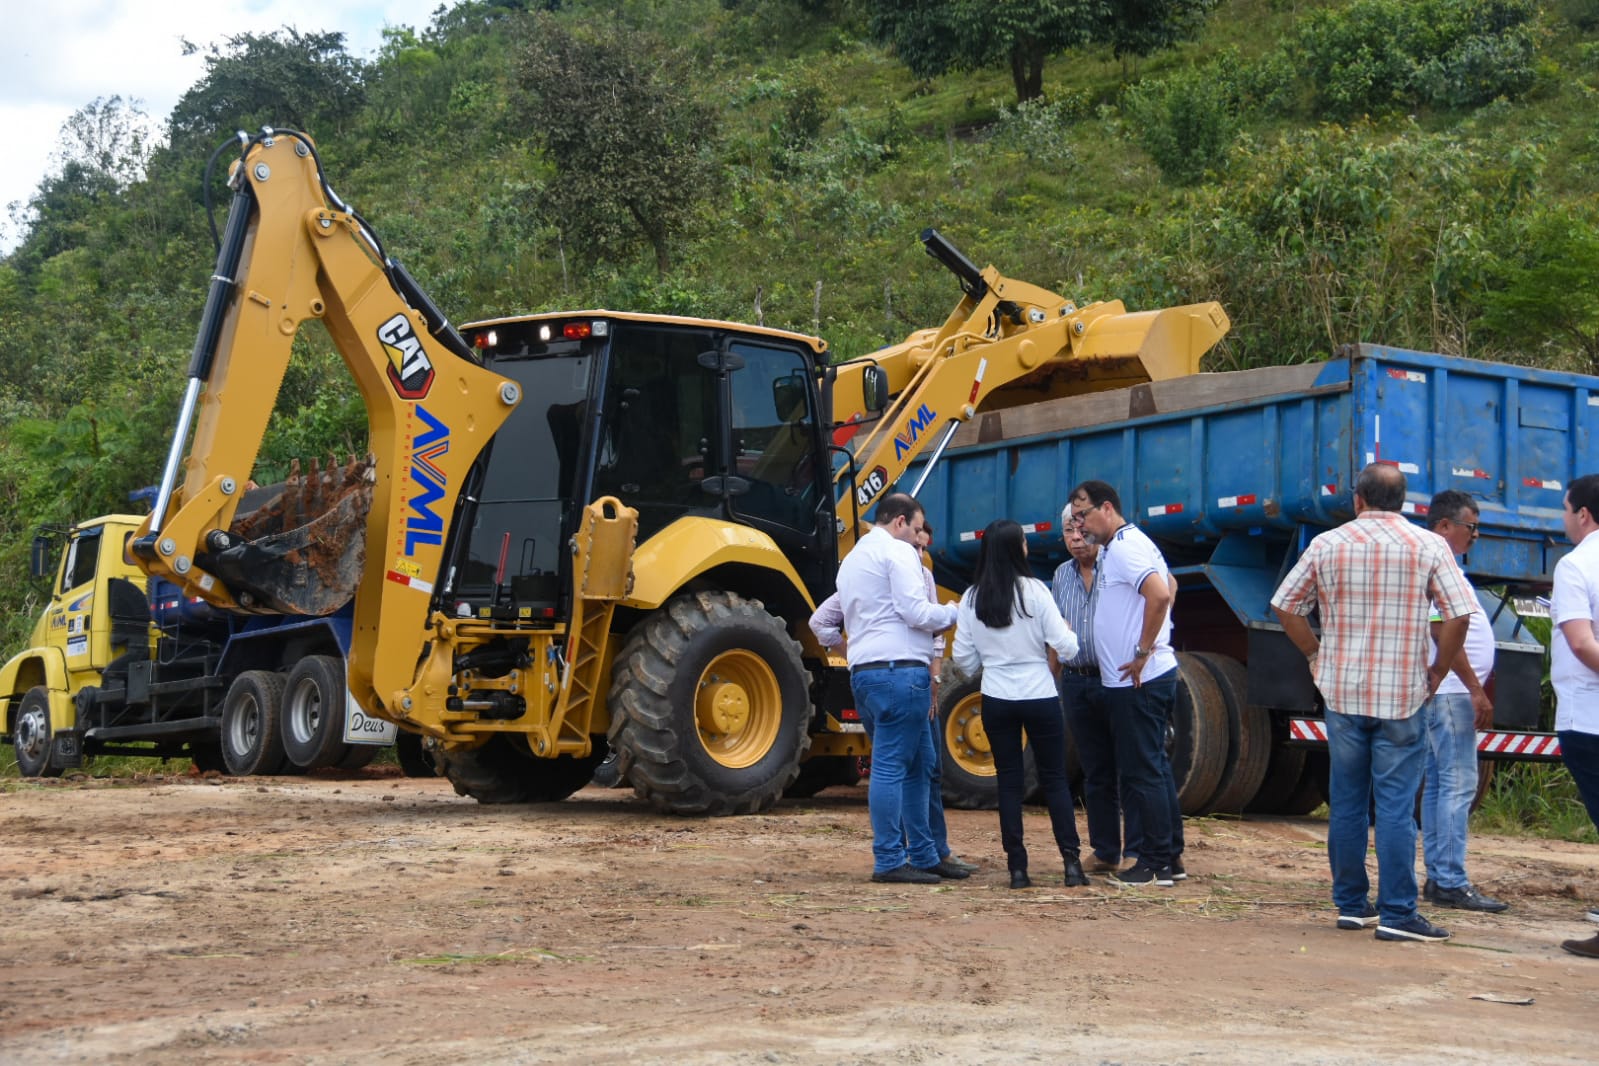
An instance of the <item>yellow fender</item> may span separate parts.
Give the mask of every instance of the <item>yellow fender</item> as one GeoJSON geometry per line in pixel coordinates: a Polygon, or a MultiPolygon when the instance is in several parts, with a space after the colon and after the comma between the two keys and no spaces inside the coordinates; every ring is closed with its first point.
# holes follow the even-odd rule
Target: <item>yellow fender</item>
{"type": "Polygon", "coordinates": [[[697,576],[724,565],[739,564],[784,576],[812,611],[816,607],[795,569],[771,538],[759,530],[718,519],[685,516],[639,545],[633,557],[634,584],[628,597],[619,602],[623,606],[647,610],[656,609],[697,576]]]}
{"type": "Polygon", "coordinates": [[[44,686],[49,694],[52,733],[76,726],[76,714],[73,701],[74,693],[61,649],[49,647],[36,647],[24,650],[11,658],[0,671],[0,719],[9,733],[15,707],[31,688],[44,686]]]}

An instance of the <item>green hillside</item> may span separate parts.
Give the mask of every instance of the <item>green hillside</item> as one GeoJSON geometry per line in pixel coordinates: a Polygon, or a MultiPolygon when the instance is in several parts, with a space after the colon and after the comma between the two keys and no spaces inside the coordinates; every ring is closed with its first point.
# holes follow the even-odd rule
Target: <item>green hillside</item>
{"type": "MultiPolygon", "coordinates": [[[[725,317],[819,333],[846,359],[943,319],[959,293],[916,238],[935,225],[975,259],[1078,300],[1122,298],[1133,309],[1219,299],[1234,331],[1209,359],[1213,369],[1324,359],[1341,343],[1368,340],[1471,356],[1599,371],[1598,109],[1599,0],[1363,0],[1350,4],[1252,0],[1164,5],[1194,17],[1169,47],[1129,33],[1126,4],[1050,2],[910,4],[861,0],[663,0],[656,2],[477,0],[441,7],[432,25],[394,34],[372,64],[349,57],[339,36],[305,29],[223,42],[148,149],[122,101],[89,104],[62,141],[69,163],[39,186],[24,239],[0,268],[0,644],[15,648],[36,612],[40,591],[22,581],[35,526],[127,507],[127,492],[157,480],[214,256],[203,200],[205,160],[232,130],[268,124],[304,128],[317,139],[330,179],[456,322],[521,311],[595,306],[725,317]],[[944,13],[944,44],[974,33],[996,64],[918,75],[874,33],[889,12],[944,13]],[[1040,97],[1022,104],[1000,41],[1035,40],[1045,25],[1084,42],[1047,55],[1040,97]]],[[[306,333],[257,478],[278,476],[292,457],[363,450],[361,405],[325,337],[306,333]]]]}

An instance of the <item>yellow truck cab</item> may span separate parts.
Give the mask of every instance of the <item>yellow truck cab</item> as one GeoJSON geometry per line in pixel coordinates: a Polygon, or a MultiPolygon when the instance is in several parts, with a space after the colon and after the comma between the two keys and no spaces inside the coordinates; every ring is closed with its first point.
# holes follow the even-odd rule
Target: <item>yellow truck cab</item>
{"type": "MultiPolygon", "coordinates": [[[[142,516],[114,514],[95,518],[70,528],[47,605],[31,634],[28,647],[9,659],[0,671],[0,712],[15,749],[19,771],[25,776],[53,776],[81,763],[82,752],[73,733],[77,718],[73,699],[83,686],[98,684],[104,668],[125,649],[129,639],[144,640],[151,622],[145,592],[147,576],[126,555],[125,542],[143,520],[142,516]]],[[[34,579],[48,576],[49,538],[42,535],[34,541],[32,568],[34,579]]]]}

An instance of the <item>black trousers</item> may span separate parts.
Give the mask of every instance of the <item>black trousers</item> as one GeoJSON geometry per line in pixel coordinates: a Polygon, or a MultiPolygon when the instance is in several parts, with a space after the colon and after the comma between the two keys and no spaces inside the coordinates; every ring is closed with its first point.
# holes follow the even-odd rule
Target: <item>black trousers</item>
{"type": "Polygon", "coordinates": [[[1040,787],[1050,815],[1054,837],[1062,858],[1077,857],[1080,845],[1065,759],[1065,719],[1059,700],[1053,696],[1028,700],[1007,700],[983,695],[982,700],[983,725],[991,746],[996,770],[1001,838],[1010,870],[1027,870],[1028,858],[1023,839],[1022,807],[1024,798],[1023,730],[1034,756],[1040,787]]]}

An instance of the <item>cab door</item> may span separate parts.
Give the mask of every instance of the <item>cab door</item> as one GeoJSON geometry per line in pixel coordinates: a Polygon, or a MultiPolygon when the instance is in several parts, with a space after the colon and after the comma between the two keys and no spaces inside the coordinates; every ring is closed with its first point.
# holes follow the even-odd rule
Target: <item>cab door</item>
{"type": "Polygon", "coordinates": [[[58,580],[57,597],[58,607],[50,613],[50,643],[62,647],[68,674],[102,669],[106,664],[94,655],[97,642],[93,640],[93,615],[96,604],[97,583],[104,529],[97,526],[77,531],[69,540],[58,580]]]}

